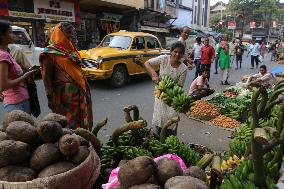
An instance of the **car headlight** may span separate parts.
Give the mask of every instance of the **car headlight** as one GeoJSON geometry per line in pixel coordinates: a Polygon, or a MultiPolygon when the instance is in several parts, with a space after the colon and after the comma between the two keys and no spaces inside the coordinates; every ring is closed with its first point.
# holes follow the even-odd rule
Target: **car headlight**
{"type": "Polygon", "coordinates": [[[84,57],[83,62],[83,66],[87,68],[98,68],[99,66],[99,62],[95,60],[91,59],[85,59],[84,57]]]}

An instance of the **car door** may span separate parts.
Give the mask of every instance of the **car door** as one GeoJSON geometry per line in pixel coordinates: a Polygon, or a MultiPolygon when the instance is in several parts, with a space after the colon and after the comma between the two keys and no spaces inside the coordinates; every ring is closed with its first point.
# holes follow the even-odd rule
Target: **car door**
{"type": "MultiPolygon", "coordinates": [[[[161,50],[162,50],[161,46],[158,40],[154,37],[146,37],[146,45],[147,49],[146,51],[147,55],[145,57],[144,62],[150,59],[151,58],[153,58],[159,56],[161,54],[161,50]]],[[[159,65],[153,65],[155,70],[157,71],[159,69],[159,65]]]]}
{"type": "Polygon", "coordinates": [[[143,58],[146,50],[145,38],[142,36],[136,36],[138,37],[134,37],[133,42],[132,40],[131,51],[132,63],[129,65],[128,70],[131,75],[138,74],[144,72],[144,62],[143,58]]]}

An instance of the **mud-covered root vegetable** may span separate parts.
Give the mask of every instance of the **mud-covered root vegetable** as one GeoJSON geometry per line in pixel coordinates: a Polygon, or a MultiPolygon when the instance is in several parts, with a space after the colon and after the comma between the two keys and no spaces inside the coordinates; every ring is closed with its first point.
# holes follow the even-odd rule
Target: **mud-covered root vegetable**
{"type": "Polygon", "coordinates": [[[6,133],[9,138],[15,140],[31,144],[37,139],[38,135],[37,131],[35,127],[29,123],[24,121],[13,121],[15,122],[11,122],[6,129],[6,133]]]}
{"type": "Polygon", "coordinates": [[[111,138],[112,138],[113,143],[117,146],[119,145],[118,142],[119,144],[118,140],[120,135],[125,132],[131,130],[136,130],[141,129],[145,126],[145,122],[142,120],[137,120],[139,121],[135,121],[127,123],[121,127],[115,130],[113,133],[111,138]]]}
{"type": "Polygon", "coordinates": [[[23,182],[30,181],[36,178],[36,172],[32,169],[26,167],[12,166],[8,166],[0,168],[0,181],[17,182],[23,182]]]}
{"type": "Polygon", "coordinates": [[[176,117],[172,117],[172,118],[168,120],[161,130],[160,137],[160,142],[164,143],[167,136],[166,135],[166,130],[171,126],[174,124],[178,123],[180,120],[180,119],[177,115],[176,117]]]}
{"type": "Polygon", "coordinates": [[[68,134],[72,134],[75,132],[71,129],[67,128],[62,128],[63,133],[61,134],[63,135],[68,134]]]}
{"type": "Polygon", "coordinates": [[[30,160],[30,167],[35,170],[39,171],[46,167],[47,166],[56,162],[60,159],[61,155],[59,150],[57,146],[55,144],[49,143],[45,143],[38,147],[33,153],[30,160]]]}
{"type": "Polygon", "coordinates": [[[11,122],[18,121],[24,121],[30,123],[32,125],[36,124],[35,123],[32,117],[27,113],[23,111],[19,110],[14,110],[10,112],[5,114],[3,118],[3,130],[5,131],[8,126],[11,122]]]}
{"type": "Polygon", "coordinates": [[[147,184],[136,185],[129,188],[130,189],[162,189],[160,186],[152,184],[149,184],[145,183],[147,184]]]}
{"type": "Polygon", "coordinates": [[[88,148],[89,147],[84,146],[80,146],[79,149],[75,155],[71,157],[71,160],[74,165],[78,165],[80,164],[89,156],[90,152],[88,148]]]}
{"type": "Polygon", "coordinates": [[[67,118],[65,116],[58,114],[54,113],[50,113],[48,114],[44,117],[43,117],[41,121],[53,121],[58,122],[61,126],[62,128],[66,128],[67,126],[67,118]]]}
{"type": "Polygon", "coordinates": [[[63,133],[61,125],[57,122],[53,121],[43,121],[39,123],[38,123],[36,128],[39,135],[42,140],[47,143],[53,143],[59,140],[63,133]]]}
{"type": "Polygon", "coordinates": [[[107,116],[106,118],[105,118],[97,123],[95,127],[93,128],[92,133],[97,137],[98,132],[107,124],[108,120],[107,116]]]}
{"type": "Polygon", "coordinates": [[[66,156],[71,156],[75,155],[78,151],[80,146],[80,142],[78,138],[74,135],[67,134],[63,136],[62,136],[59,141],[59,148],[61,153],[66,156]]]}
{"type": "Polygon", "coordinates": [[[4,140],[8,140],[9,139],[5,132],[0,131],[0,142],[4,140]]]}
{"type": "Polygon", "coordinates": [[[205,182],[202,181],[196,178],[188,176],[176,176],[171,178],[165,183],[164,188],[165,189],[209,189],[205,182]]]}
{"type": "Polygon", "coordinates": [[[183,174],[183,172],[181,168],[177,162],[171,159],[167,158],[163,158],[157,162],[157,168],[156,177],[161,185],[164,185],[167,180],[173,177],[178,176],[182,176],[183,174]]]}
{"type": "Polygon", "coordinates": [[[184,171],[184,176],[190,176],[196,178],[205,182],[207,181],[207,177],[205,171],[199,167],[197,166],[192,166],[188,168],[184,171]]]}
{"type": "Polygon", "coordinates": [[[77,128],[74,132],[75,134],[80,136],[82,137],[91,143],[94,148],[97,152],[99,152],[101,147],[101,143],[99,139],[91,132],[83,128],[77,128]]]}
{"type": "Polygon", "coordinates": [[[66,162],[59,162],[48,166],[41,171],[38,175],[38,178],[48,177],[51,176],[66,172],[74,168],[75,167],[72,163],[66,162]]]}
{"type": "Polygon", "coordinates": [[[0,142],[0,167],[11,165],[19,164],[25,161],[30,157],[31,151],[31,147],[26,143],[21,142],[19,141],[9,140],[5,140],[0,142]]]}
{"type": "Polygon", "coordinates": [[[140,156],[136,158],[129,161],[120,167],[120,169],[118,175],[118,180],[120,181],[122,189],[127,189],[131,187],[136,185],[143,184],[152,177],[152,175],[156,172],[157,166],[155,162],[149,157],[145,156],[140,156]]]}

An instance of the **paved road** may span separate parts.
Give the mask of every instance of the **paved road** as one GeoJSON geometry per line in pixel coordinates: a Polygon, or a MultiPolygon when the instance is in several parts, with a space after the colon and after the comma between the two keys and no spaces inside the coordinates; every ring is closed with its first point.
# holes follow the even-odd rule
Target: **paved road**
{"type": "MultiPolygon", "coordinates": [[[[111,89],[106,82],[90,82],[93,105],[93,109],[95,122],[105,117],[109,118],[108,124],[104,130],[100,131],[99,136],[101,140],[106,141],[115,128],[117,128],[125,122],[124,120],[122,108],[125,106],[134,104],[138,106],[142,117],[147,120],[150,127],[151,123],[153,108],[153,84],[148,76],[140,76],[132,79],[129,85],[118,89],[111,89]]],[[[196,121],[190,120],[182,116],[178,132],[178,135],[186,142],[190,142],[205,145],[214,150],[219,151],[226,150],[228,141],[227,137],[230,133],[228,131],[214,127],[208,126],[196,121]]],[[[257,69],[251,70],[249,69],[250,65],[249,60],[245,57],[242,70],[235,70],[233,65],[230,75],[230,82],[234,85],[243,75],[251,73],[256,73],[257,69]]],[[[47,101],[44,90],[43,84],[41,80],[37,81],[38,87],[38,91],[42,112],[41,116],[46,114],[50,111],[47,105],[47,101]]],[[[219,91],[225,90],[225,86],[220,86],[220,75],[215,75],[212,70],[210,82],[212,87],[219,91]]],[[[184,89],[188,90],[189,86],[193,79],[194,71],[189,71],[184,89]]],[[[269,67],[276,64],[267,62],[268,57],[266,57],[265,64],[269,67]]],[[[4,114],[2,104],[0,107],[0,118],[4,114]]]]}

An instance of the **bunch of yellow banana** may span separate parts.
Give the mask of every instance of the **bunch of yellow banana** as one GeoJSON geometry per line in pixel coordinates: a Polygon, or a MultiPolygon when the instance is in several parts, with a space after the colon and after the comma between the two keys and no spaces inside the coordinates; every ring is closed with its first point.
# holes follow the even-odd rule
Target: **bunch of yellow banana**
{"type": "Polygon", "coordinates": [[[176,82],[169,77],[170,76],[164,75],[166,76],[162,76],[161,80],[158,84],[158,85],[155,86],[154,95],[158,98],[162,98],[160,97],[162,93],[163,92],[164,92],[168,89],[170,89],[174,87],[175,83],[176,82]]]}
{"type": "Polygon", "coordinates": [[[241,163],[244,159],[243,155],[241,158],[241,159],[235,155],[231,156],[228,160],[223,160],[221,164],[221,170],[222,172],[226,172],[231,170],[233,169],[241,163]]]}

